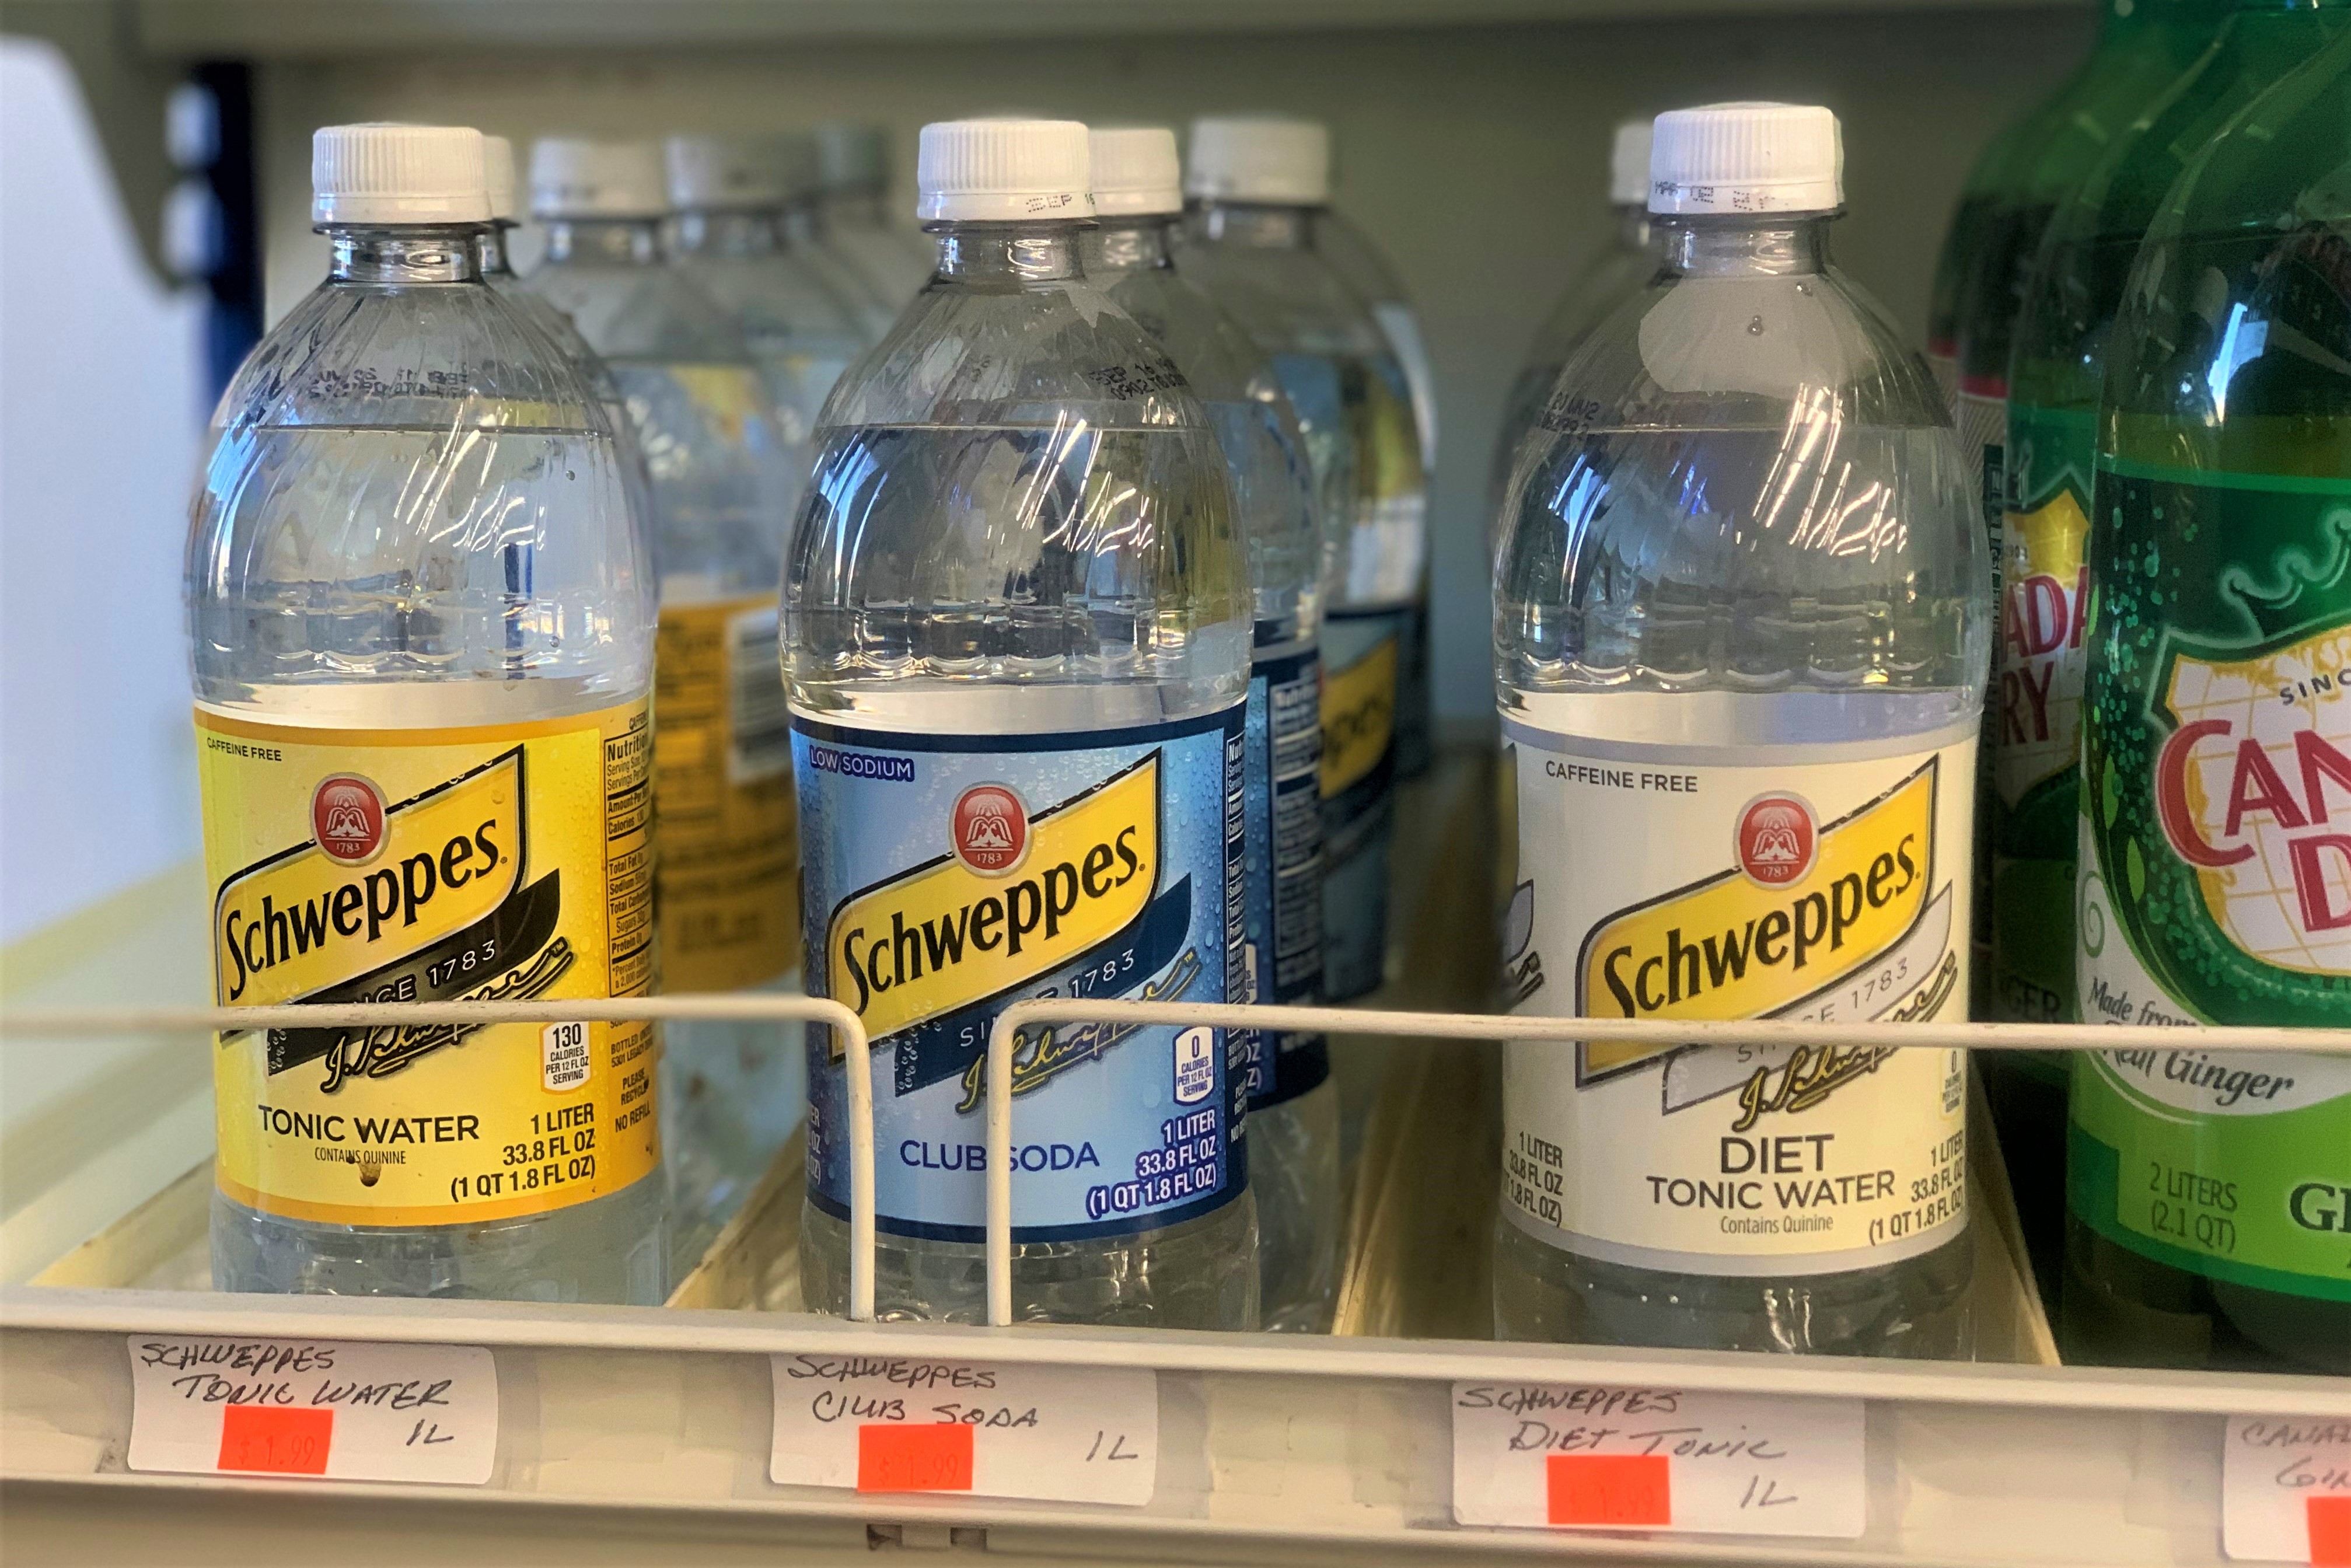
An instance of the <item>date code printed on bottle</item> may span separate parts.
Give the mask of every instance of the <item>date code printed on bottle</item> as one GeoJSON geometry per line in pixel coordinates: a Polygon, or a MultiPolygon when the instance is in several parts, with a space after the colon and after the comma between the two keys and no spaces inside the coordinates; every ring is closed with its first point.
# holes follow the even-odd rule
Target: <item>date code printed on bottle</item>
{"type": "Polygon", "coordinates": [[[1661,1387],[1462,1381],[1452,1388],[1454,1517],[1459,1524],[1855,1539],[1866,1523],[1864,1413],[1859,1400],[1746,1396],[1661,1387]]]}
{"type": "Polygon", "coordinates": [[[1143,1506],[1153,1498],[1159,1462],[1156,1375],[1149,1370],[1045,1366],[942,1359],[822,1354],[773,1355],[774,1432],[769,1479],[779,1484],[847,1489],[865,1492],[929,1492],[997,1498],[1143,1506]]]}

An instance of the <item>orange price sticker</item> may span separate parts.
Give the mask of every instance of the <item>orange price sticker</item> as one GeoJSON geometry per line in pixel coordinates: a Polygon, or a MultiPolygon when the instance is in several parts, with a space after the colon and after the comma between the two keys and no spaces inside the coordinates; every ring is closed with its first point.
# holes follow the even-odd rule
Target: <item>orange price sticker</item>
{"type": "Polygon", "coordinates": [[[904,1424],[869,1423],[859,1427],[857,1490],[862,1492],[970,1491],[973,1488],[974,1464],[973,1427],[960,1423],[904,1424]]]}
{"type": "Polygon", "coordinates": [[[1547,1455],[1548,1521],[1554,1526],[1669,1527],[1672,1523],[1668,1457],[1661,1455],[1547,1455]]]}
{"type": "Polygon", "coordinates": [[[224,1407],[217,1467],[219,1470],[319,1476],[325,1475],[332,1438],[335,1410],[329,1408],[285,1408],[265,1406],[230,1405],[224,1407]]]}
{"type": "Polygon", "coordinates": [[[2351,1568],[2351,1493],[2308,1498],[2305,1504],[2310,1563],[2316,1568],[2351,1568]]]}

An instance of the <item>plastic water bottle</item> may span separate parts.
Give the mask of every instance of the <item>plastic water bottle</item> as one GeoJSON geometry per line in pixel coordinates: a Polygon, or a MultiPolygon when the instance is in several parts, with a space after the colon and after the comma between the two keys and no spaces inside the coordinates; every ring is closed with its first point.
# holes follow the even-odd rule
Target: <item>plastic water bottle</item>
{"type": "MultiPolygon", "coordinates": [[[[478,249],[491,220],[481,137],[467,128],[363,125],[321,129],[313,140],[314,217],[332,246],[329,277],[256,347],[224,396],[192,517],[185,577],[218,1003],[580,998],[643,994],[653,977],[648,720],[655,612],[648,549],[603,406],[548,336],[482,281],[478,249]]],[[[224,1033],[215,1054],[218,1153],[212,1231],[214,1284],[224,1291],[658,1302],[666,1274],[653,1028],[580,1021],[485,1028],[288,1029],[224,1033]]]]}
{"type": "MultiPolygon", "coordinates": [[[[2351,949],[2343,809],[2351,786],[2351,341],[2340,290],[2351,219],[2342,154],[2351,144],[2351,32],[2335,38],[2252,102],[2189,162],[2156,212],[2121,297],[2097,421],[2080,806],[2079,998],[2091,1022],[2343,1027],[2351,949]]],[[[2306,1053],[2208,1053],[2189,1046],[2076,1054],[2071,1099],[2070,1219],[2061,1322],[2069,1360],[2351,1374],[2351,1060],[2306,1053]]]]}
{"type": "Polygon", "coordinates": [[[880,340],[895,322],[914,289],[879,280],[851,254],[833,242],[826,225],[818,139],[807,132],[787,132],[762,140],[762,147],[785,193],[778,232],[797,261],[813,274],[833,297],[843,303],[868,345],[880,340]]]}
{"type": "Polygon", "coordinates": [[[884,130],[872,124],[836,121],[819,126],[814,138],[816,175],[811,219],[817,242],[838,256],[894,316],[930,279],[934,257],[931,246],[920,236],[891,220],[888,213],[889,145],[884,130]]]}
{"type": "Polygon", "coordinates": [[[1553,385],[1571,353],[1602,320],[1651,281],[1658,265],[1658,251],[1646,204],[1652,120],[1642,118],[1621,122],[1614,130],[1611,148],[1609,197],[1613,218],[1608,240],[1575,277],[1539,328],[1507,397],[1491,461],[1488,493],[1492,516],[1499,519],[1520,444],[1541,422],[1553,385]]]}
{"type": "Polygon", "coordinates": [[[1405,373],[1366,308],[1315,246],[1316,225],[1328,202],[1328,138],[1318,124],[1281,120],[1199,120],[1193,128],[1186,192],[1193,202],[1184,265],[1270,354],[1305,436],[1328,526],[1335,516],[1343,539],[1322,629],[1325,992],[1334,1001],[1363,995],[1383,983],[1386,967],[1389,851],[1394,828],[1397,719],[1426,579],[1426,494],[1420,453],[1405,373]]]}
{"type": "MultiPolygon", "coordinates": [[[[1092,218],[1087,131],[1076,122],[1008,120],[935,123],[921,137],[921,214],[938,237],[938,273],[888,339],[836,390],[787,559],[785,660],[800,790],[808,987],[858,1012],[873,1043],[878,1310],[886,1318],[974,1320],[984,1314],[986,1041],[998,1009],[1041,995],[1224,1001],[1236,995],[1243,959],[1244,707],[1253,645],[1248,562],[1215,430],[1168,354],[1081,272],[1080,229],[1092,218]]],[[[1012,1067],[1012,1308],[1017,1318],[1193,1327],[1253,1328],[1258,1319],[1257,1219],[1248,1181],[1242,1042],[1206,1028],[1136,1027],[1092,1020],[1022,1030],[1012,1067]]],[[[842,1044],[820,1028],[810,1038],[811,1098],[801,1278],[809,1301],[836,1312],[847,1305],[851,1136],[842,1044]]]]}
{"type": "Polygon", "coordinates": [[[833,383],[869,343],[848,301],[834,293],[784,235],[784,214],[788,198],[783,162],[768,144],[708,136],[672,136],[665,146],[672,221],[669,249],[673,265],[726,313],[761,369],[776,414],[781,447],[795,466],[805,471],[815,423],[833,383]]]}
{"type": "MultiPolygon", "coordinates": [[[[549,231],[546,258],[526,285],[569,315],[619,383],[646,464],[661,602],[655,741],[664,988],[670,991],[728,990],[777,984],[793,967],[795,838],[788,718],[775,664],[784,495],[797,488],[756,361],[720,308],[660,257],[659,227],[667,207],[661,153],[652,143],[543,140],[533,148],[531,204],[549,231]]],[[[665,1130],[672,1158],[679,1263],[688,1263],[758,1178],[799,1117],[805,1096],[798,1041],[775,1025],[697,1020],[667,1030],[665,1130]]]]}
{"type": "MultiPolygon", "coordinates": [[[[1322,855],[1319,629],[1325,549],[1313,504],[1313,475],[1295,418],[1271,364],[1240,325],[1184,276],[1172,243],[1183,207],[1175,132],[1155,128],[1092,131],[1091,141],[1098,227],[1083,242],[1084,272],[1165,350],[1205,407],[1226,460],[1247,541],[1255,612],[1255,645],[1247,711],[1245,975],[1235,994],[1247,1000],[1308,1005],[1320,1001],[1322,965],[1322,855]]],[[[1249,1031],[1249,1148],[1259,1220],[1262,1324],[1269,1329],[1326,1330],[1335,1301],[1342,1216],[1338,1104],[1326,1039],[1317,1032],[1249,1031]]]]}
{"type": "MultiPolygon", "coordinates": [[[[1602,1018],[1771,1018],[1834,1022],[1961,1017],[1966,1002],[1974,758],[1988,644],[1986,555],[1965,469],[1929,379],[1877,306],[1827,260],[1828,226],[1843,204],[1837,121],[1824,108],[1729,103],[1657,118],[1649,203],[1666,253],[1658,279],[1572,355],[1552,393],[1547,427],[1522,449],[1496,578],[1498,692],[1519,779],[1520,864],[1531,881],[1530,963],[1516,1011],[1602,1018]]],[[[1819,1043],[1766,1050],[1583,1043],[1507,1048],[1503,1207],[1495,1258],[1496,1330],[1502,1337],[1728,1349],[1951,1357],[1968,1348],[1964,1052],[1844,1045],[1824,1032],[1819,1043]]]]}

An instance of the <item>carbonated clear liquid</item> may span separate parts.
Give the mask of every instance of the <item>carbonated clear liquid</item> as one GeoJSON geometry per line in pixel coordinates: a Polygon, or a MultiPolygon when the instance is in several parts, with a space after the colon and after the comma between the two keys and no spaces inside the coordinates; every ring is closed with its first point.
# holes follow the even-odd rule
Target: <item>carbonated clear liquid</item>
{"type": "MultiPolygon", "coordinates": [[[[1251,636],[1246,619],[1196,626],[1170,604],[1183,591],[1222,592],[1210,562],[1194,582],[1123,582],[1113,542],[1088,532],[1100,510],[1084,500],[1118,486],[1161,497],[1160,516],[1182,519],[1203,505],[1187,488],[1226,484],[1213,447],[1200,429],[1102,429],[1074,419],[1062,425],[878,425],[829,432],[810,505],[830,507],[833,527],[799,530],[786,589],[797,620],[790,640],[794,708],[810,716],[861,728],[923,734],[1066,736],[1177,720],[1229,707],[1243,696],[1251,636]],[[853,541],[856,602],[828,608],[797,594],[805,578],[844,570],[830,552],[853,541]],[[1063,518],[1070,533],[1036,528],[1036,518],[1063,518]],[[1007,512],[1029,525],[990,526],[1007,512]]],[[[1257,1204],[1248,1190],[1203,1218],[1148,1231],[1081,1242],[1014,1243],[1015,1319],[1194,1328],[1255,1327],[1259,1301],[1257,1204]]],[[[883,1320],[986,1321],[983,1245],[878,1234],[875,1299],[883,1320]]],[[[803,1207],[802,1283],[810,1306],[841,1314],[849,1307],[849,1227],[811,1203],[803,1207]]],[[[969,1142],[983,1140],[984,1111],[969,1115],[969,1142]]]]}

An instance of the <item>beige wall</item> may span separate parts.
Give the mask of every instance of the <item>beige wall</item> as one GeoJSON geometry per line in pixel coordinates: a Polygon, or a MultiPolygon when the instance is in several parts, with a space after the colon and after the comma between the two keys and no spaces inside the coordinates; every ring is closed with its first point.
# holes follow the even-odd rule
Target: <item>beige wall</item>
{"type": "Polygon", "coordinates": [[[635,133],[782,126],[850,115],[888,123],[897,134],[902,185],[911,182],[913,132],[924,120],[977,111],[1025,109],[1113,122],[1173,122],[1205,110],[1276,108],[1327,119],[1340,147],[1340,204],[1387,248],[1419,300],[1439,383],[1443,441],[1435,495],[1438,701],[1447,713],[1472,719],[1490,712],[1480,513],[1485,466],[1499,401],[1528,333],[1599,230],[1608,131],[1623,116],[1719,98],[1759,97],[1825,101],[1845,119],[1851,217],[1839,226],[1838,256],[1917,336],[1934,250],[1959,183],[1980,141],[2057,79],[2087,48],[2094,14],[2085,8],[1928,12],[1063,42],[813,45],[706,54],[379,56],[352,63],[273,62],[261,76],[271,312],[279,313],[318,277],[323,253],[307,227],[307,136],[315,124],[361,119],[458,120],[517,140],[558,130],[635,133]]]}

